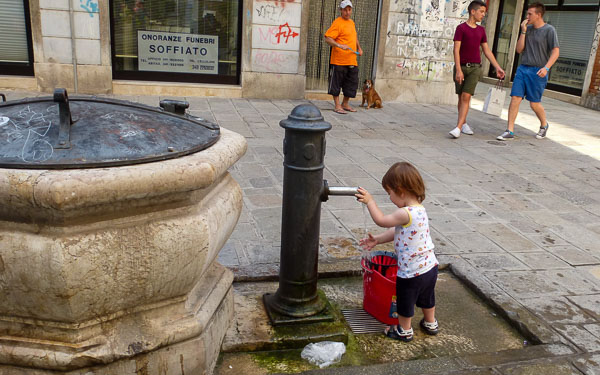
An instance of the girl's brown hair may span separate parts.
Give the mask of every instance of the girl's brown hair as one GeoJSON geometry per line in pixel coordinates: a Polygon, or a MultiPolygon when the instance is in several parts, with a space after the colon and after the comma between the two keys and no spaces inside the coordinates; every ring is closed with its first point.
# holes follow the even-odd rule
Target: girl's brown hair
{"type": "Polygon", "coordinates": [[[413,194],[419,202],[423,202],[425,199],[425,186],[422,177],[416,168],[411,164],[407,162],[397,162],[391,166],[382,179],[382,186],[387,191],[393,191],[397,194],[403,192],[407,192],[413,194]]]}

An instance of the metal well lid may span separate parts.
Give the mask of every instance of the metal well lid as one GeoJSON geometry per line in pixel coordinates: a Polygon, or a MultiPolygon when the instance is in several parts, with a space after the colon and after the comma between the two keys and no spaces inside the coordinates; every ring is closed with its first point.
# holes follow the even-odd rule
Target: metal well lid
{"type": "Polygon", "coordinates": [[[53,97],[32,98],[0,103],[0,168],[42,169],[61,169],[84,168],[127,165],[175,158],[205,149],[217,142],[220,134],[219,126],[211,122],[186,115],[184,110],[190,105],[186,102],[166,100],[160,102],[162,109],[130,102],[94,97],[68,97],[65,89],[56,89],[53,97]]]}

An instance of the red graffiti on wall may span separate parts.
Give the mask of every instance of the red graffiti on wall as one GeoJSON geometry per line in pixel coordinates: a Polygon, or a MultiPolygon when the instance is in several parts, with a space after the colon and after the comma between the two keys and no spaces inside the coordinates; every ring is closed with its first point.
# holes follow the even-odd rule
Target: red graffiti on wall
{"type": "Polygon", "coordinates": [[[279,25],[279,30],[275,37],[277,37],[277,44],[281,43],[281,37],[285,38],[285,43],[288,43],[290,37],[294,38],[299,35],[296,31],[295,33],[288,24],[289,23],[286,23],[282,25],[279,25]]]}

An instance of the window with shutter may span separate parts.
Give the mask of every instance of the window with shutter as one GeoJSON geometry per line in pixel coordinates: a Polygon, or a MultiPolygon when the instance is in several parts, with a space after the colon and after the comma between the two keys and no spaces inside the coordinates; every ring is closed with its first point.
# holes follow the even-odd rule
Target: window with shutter
{"type": "Polygon", "coordinates": [[[33,75],[33,67],[28,5],[26,0],[0,0],[0,74],[8,74],[33,75]]]}

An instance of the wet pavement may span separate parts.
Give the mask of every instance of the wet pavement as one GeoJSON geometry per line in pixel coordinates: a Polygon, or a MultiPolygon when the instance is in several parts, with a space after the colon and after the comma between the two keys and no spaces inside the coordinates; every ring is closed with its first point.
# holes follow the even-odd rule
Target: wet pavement
{"type": "MultiPolygon", "coordinates": [[[[325,176],[331,186],[363,186],[370,191],[385,212],[394,210],[379,182],[390,164],[403,160],[411,162],[421,171],[427,186],[427,197],[424,204],[428,211],[436,251],[441,261],[514,325],[536,337],[540,348],[554,345],[569,349],[541,358],[499,358],[494,370],[463,360],[435,360],[428,373],[527,374],[600,374],[600,112],[547,98],[541,103],[546,107],[550,126],[547,139],[537,140],[534,136],[539,124],[526,102],[522,104],[516,127],[517,139],[505,143],[494,140],[506,127],[506,109],[502,119],[480,112],[488,85],[480,84],[467,120],[475,135],[451,139],[447,132],[455,126],[457,108],[449,106],[384,102],[384,109],[360,109],[357,113],[342,115],[334,113],[332,102],[313,101],[333,127],[328,133],[325,176]]],[[[206,98],[188,98],[192,114],[211,120],[246,137],[249,145],[247,155],[230,170],[244,190],[244,209],[236,229],[218,257],[220,262],[233,269],[239,280],[278,275],[283,166],[282,143],[284,132],[279,123],[297,105],[307,101],[206,98]]],[[[358,202],[348,197],[332,197],[322,205],[320,262],[323,268],[335,272],[360,268],[357,241],[367,230],[378,232],[358,202]]],[[[382,373],[420,373],[407,365],[383,364],[376,371],[382,373]]],[[[117,97],[153,105],[158,105],[159,97],[117,97]]],[[[343,368],[344,373],[373,373],[369,368],[343,368]]],[[[8,100],[28,95],[5,90],[8,100]]]]}
{"type": "MultiPolygon", "coordinates": [[[[324,341],[345,342],[347,350],[338,366],[355,366],[464,356],[480,353],[494,353],[530,347],[529,342],[478,297],[467,288],[450,272],[443,271],[439,275],[437,285],[437,319],[443,323],[438,334],[432,337],[426,334],[417,326],[423,315],[420,309],[416,310],[413,320],[414,338],[409,344],[385,337],[382,333],[384,325],[371,329],[369,333],[353,334],[345,323],[340,323],[342,310],[363,309],[363,277],[327,278],[320,279],[320,287],[328,298],[330,310],[338,319],[333,323],[321,323],[321,327],[313,324],[308,331],[305,326],[271,327],[263,307],[262,297],[265,292],[275,292],[278,285],[276,281],[234,283],[235,317],[225,337],[222,347],[222,357],[215,371],[216,375],[226,375],[243,373],[247,375],[264,374],[268,372],[282,372],[293,373],[318,368],[301,358],[301,351],[309,342],[324,341]]],[[[364,327],[364,320],[360,319],[355,322],[364,327]]]]}

